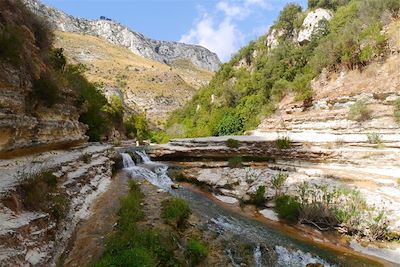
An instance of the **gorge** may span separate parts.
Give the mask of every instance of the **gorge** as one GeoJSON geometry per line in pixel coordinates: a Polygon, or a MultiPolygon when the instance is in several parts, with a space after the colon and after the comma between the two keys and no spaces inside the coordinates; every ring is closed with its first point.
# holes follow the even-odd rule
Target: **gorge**
{"type": "Polygon", "coordinates": [[[35,0],[0,0],[0,266],[319,266],[400,266],[400,37],[399,2],[389,0],[308,1],[307,7],[292,3],[285,5],[268,32],[242,48],[227,62],[221,63],[216,54],[201,46],[152,39],[104,16],[97,20],[77,18],[35,0]]]}

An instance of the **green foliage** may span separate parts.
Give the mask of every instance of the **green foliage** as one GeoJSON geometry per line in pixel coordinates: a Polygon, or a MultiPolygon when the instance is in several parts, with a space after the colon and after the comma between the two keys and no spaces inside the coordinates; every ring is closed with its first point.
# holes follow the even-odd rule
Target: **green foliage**
{"type": "Polygon", "coordinates": [[[224,135],[237,134],[241,133],[243,129],[243,125],[242,118],[236,114],[232,113],[228,114],[226,114],[221,120],[218,125],[217,130],[218,135],[224,135]]]}
{"type": "Polygon", "coordinates": [[[259,186],[256,191],[255,193],[250,195],[250,199],[248,202],[257,206],[262,207],[265,203],[266,199],[265,198],[265,186],[259,186]]]}
{"type": "Polygon", "coordinates": [[[280,13],[279,17],[277,21],[273,27],[279,30],[283,29],[285,33],[284,37],[288,37],[292,36],[294,30],[300,28],[301,25],[303,21],[299,21],[299,16],[301,13],[302,9],[300,5],[292,3],[288,3],[283,9],[280,13]]]}
{"type": "Polygon", "coordinates": [[[337,187],[329,188],[325,185],[311,185],[305,182],[298,187],[299,193],[300,212],[299,219],[299,223],[309,223],[323,230],[333,228],[340,225],[343,231],[351,235],[358,235],[366,237],[372,240],[383,239],[387,233],[387,221],[384,210],[379,210],[373,207],[369,207],[359,191],[342,187],[337,187]]]}
{"type": "Polygon", "coordinates": [[[382,142],[382,136],[378,133],[370,133],[366,135],[368,136],[367,137],[368,143],[373,144],[381,144],[382,142]]]}
{"type": "Polygon", "coordinates": [[[130,181],[130,190],[128,195],[121,200],[121,207],[118,214],[119,218],[116,228],[109,239],[106,244],[106,249],[101,258],[91,266],[135,266],[139,267],[156,266],[181,266],[181,262],[175,254],[177,247],[172,236],[157,229],[153,229],[137,224],[145,217],[140,204],[143,198],[143,194],[140,191],[138,184],[134,181],[130,181]]]}
{"type": "Polygon", "coordinates": [[[136,138],[140,142],[148,138],[150,138],[151,134],[148,123],[147,122],[146,117],[144,113],[138,113],[140,114],[133,115],[129,117],[124,121],[125,127],[128,137],[132,138],[136,138]]]}
{"type": "Polygon", "coordinates": [[[162,205],[162,216],[166,222],[178,228],[181,228],[185,226],[188,219],[191,213],[191,210],[188,204],[185,200],[177,198],[173,198],[171,199],[163,202],[162,205]]]}
{"type": "Polygon", "coordinates": [[[96,88],[96,86],[88,81],[82,74],[83,70],[81,65],[67,65],[65,69],[65,76],[69,84],[78,96],[78,105],[82,106],[83,111],[80,116],[79,121],[88,125],[88,129],[86,133],[89,137],[89,141],[100,141],[110,129],[111,123],[107,113],[103,111],[108,102],[107,100],[100,90],[96,88]]]}
{"type": "Polygon", "coordinates": [[[187,243],[185,253],[186,257],[189,259],[190,265],[191,266],[195,266],[200,263],[207,257],[208,253],[208,251],[207,246],[200,241],[195,239],[190,239],[187,243]]]}
{"type": "Polygon", "coordinates": [[[368,106],[368,105],[365,101],[361,100],[355,102],[350,108],[348,115],[348,119],[353,120],[360,122],[365,121],[371,118],[371,111],[368,106]]]}
{"type": "Polygon", "coordinates": [[[24,36],[22,30],[17,26],[8,25],[2,29],[1,28],[0,35],[0,58],[8,61],[12,64],[17,67],[22,63],[21,55],[24,48],[24,36]]]}
{"type": "Polygon", "coordinates": [[[58,83],[54,80],[55,76],[48,72],[46,73],[42,73],[39,79],[33,81],[33,91],[36,96],[40,99],[45,106],[50,107],[51,107],[59,101],[60,97],[60,90],[58,83]]]}
{"type": "Polygon", "coordinates": [[[323,8],[328,9],[335,10],[340,6],[347,4],[351,0],[308,0],[308,8],[310,9],[319,8],[323,8]]]}
{"type": "Polygon", "coordinates": [[[291,137],[285,136],[283,137],[279,137],[275,142],[278,149],[289,149],[291,147],[292,143],[291,139],[289,138],[291,137]]]}
{"type": "Polygon", "coordinates": [[[110,97],[109,104],[102,107],[102,111],[106,112],[115,124],[122,124],[124,113],[124,109],[123,104],[121,99],[117,94],[116,96],[115,94],[110,97]]]}
{"type": "Polygon", "coordinates": [[[284,173],[280,172],[277,175],[272,178],[271,183],[273,187],[275,190],[275,198],[279,195],[280,191],[288,177],[288,175],[284,173]]]}
{"type": "Polygon", "coordinates": [[[399,124],[400,122],[400,98],[399,98],[395,101],[394,106],[394,115],[395,119],[399,124]]]}
{"type": "Polygon", "coordinates": [[[278,197],[275,200],[276,207],[275,208],[280,218],[282,218],[292,222],[297,221],[300,213],[300,204],[297,199],[297,198],[287,195],[282,195],[278,197]]]}
{"type": "Polygon", "coordinates": [[[55,48],[50,51],[50,61],[52,65],[56,70],[63,71],[67,63],[67,61],[65,56],[63,53],[63,48],[55,48]]]}
{"type": "Polygon", "coordinates": [[[234,156],[236,157],[229,158],[228,161],[228,166],[231,168],[237,168],[242,166],[243,158],[239,156],[234,156]]]}
{"type": "Polygon", "coordinates": [[[387,37],[382,30],[381,16],[391,10],[398,10],[398,4],[391,0],[310,0],[310,8],[327,7],[336,11],[330,21],[321,21],[321,30],[314,35],[310,42],[300,45],[293,43],[291,35],[299,29],[305,15],[300,6],[293,4],[287,5],[282,11],[278,19],[271,29],[282,30],[283,35],[279,38],[279,44],[273,49],[269,49],[265,46],[266,36],[261,37],[240,50],[230,61],[222,65],[208,85],[200,89],[190,102],[170,116],[167,122],[167,128],[171,130],[164,139],[180,137],[190,137],[233,134],[240,134],[257,126],[263,118],[270,115],[274,110],[277,102],[289,92],[295,93],[296,100],[300,100],[306,103],[312,99],[313,93],[310,82],[325,68],[331,71],[335,71],[344,68],[352,69],[357,68],[361,69],[376,58],[385,55],[387,37]],[[237,62],[244,61],[251,68],[239,67],[237,62]]]}
{"type": "Polygon", "coordinates": [[[230,138],[225,141],[225,145],[230,148],[239,148],[240,144],[240,142],[239,141],[235,139],[230,138]]]}

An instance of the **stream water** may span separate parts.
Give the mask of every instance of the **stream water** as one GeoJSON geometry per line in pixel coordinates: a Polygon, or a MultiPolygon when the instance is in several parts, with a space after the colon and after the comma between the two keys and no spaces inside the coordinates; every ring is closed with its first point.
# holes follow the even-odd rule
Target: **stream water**
{"type": "Polygon", "coordinates": [[[135,166],[129,154],[121,154],[124,161],[125,171],[130,172],[132,178],[139,177],[145,179],[154,185],[168,191],[173,195],[187,200],[194,212],[208,222],[206,226],[207,230],[215,232],[219,236],[225,239],[227,245],[225,250],[226,256],[230,259],[232,266],[241,266],[243,258],[236,248],[240,244],[244,244],[248,247],[251,247],[253,266],[283,266],[287,267],[296,266],[305,266],[310,263],[320,263],[326,266],[350,266],[354,267],[363,266],[381,266],[381,264],[368,259],[338,250],[331,249],[309,241],[305,241],[291,236],[282,230],[273,228],[255,219],[250,218],[216,203],[203,194],[183,187],[176,190],[170,190],[173,183],[167,174],[168,166],[164,164],[151,161],[144,152],[139,151],[138,155],[142,158],[143,162],[135,166]]]}

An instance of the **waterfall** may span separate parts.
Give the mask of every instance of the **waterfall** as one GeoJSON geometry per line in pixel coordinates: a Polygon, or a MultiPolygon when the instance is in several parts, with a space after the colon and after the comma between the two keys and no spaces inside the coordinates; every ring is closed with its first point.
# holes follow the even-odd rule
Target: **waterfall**
{"type": "Polygon", "coordinates": [[[126,153],[120,153],[123,158],[123,163],[124,167],[130,174],[134,178],[140,177],[146,180],[152,184],[158,187],[166,190],[170,190],[173,183],[169,176],[167,175],[168,167],[167,165],[155,162],[152,162],[145,152],[135,151],[143,160],[143,164],[140,166],[135,166],[135,165],[130,155],[126,153]]]}
{"type": "Polygon", "coordinates": [[[130,155],[126,153],[120,153],[121,157],[122,155],[123,161],[123,167],[126,168],[130,168],[135,166],[135,164],[130,155]]]}
{"type": "Polygon", "coordinates": [[[141,151],[137,150],[138,151],[135,151],[137,155],[139,155],[141,158],[144,164],[145,163],[150,163],[151,161],[148,155],[147,155],[145,151],[141,151]]]}
{"type": "Polygon", "coordinates": [[[262,254],[259,243],[254,250],[253,259],[254,257],[254,262],[256,267],[262,267],[261,256],[262,258],[262,254]]]}

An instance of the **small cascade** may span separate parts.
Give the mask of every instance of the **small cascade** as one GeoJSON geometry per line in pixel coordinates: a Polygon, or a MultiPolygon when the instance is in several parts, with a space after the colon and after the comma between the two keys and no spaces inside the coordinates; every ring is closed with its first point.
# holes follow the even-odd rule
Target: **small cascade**
{"type": "Polygon", "coordinates": [[[262,263],[261,258],[262,260],[262,254],[261,249],[259,244],[255,247],[253,257],[255,266],[258,267],[262,267],[262,263]]]}
{"type": "Polygon", "coordinates": [[[159,163],[153,163],[150,159],[145,152],[139,151],[135,151],[142,159],[144,164],[140,166],[135,166],[135,165],[130,155],[126,153],[120,153],[123,158],[123,162],[124,168],[128,170],[132,177],[139,177],[143,178],[152,184],[160,188],[167,190],[171,189],[171,186],[173,183],[169,176],[167,175],[168,167],[167,165],[159,163]]]}
{"type": "Polygon", "coordinates": [[[139,155],[141,158],[144,164],[145,163],[150,163],[151,161],[151,160],[148,155],[147,155],[145,151],[141,151],[137,150],[138,151],[135,151],[137,155],[139,155]]]}
{"type": "Polygon", "coordinates": [[[122,155],[123,161],[123,167],[126,168],[130,168],[135,166],[135,164],[130,155],[126,153],[120,153],[121,157],[122,155]]]}

